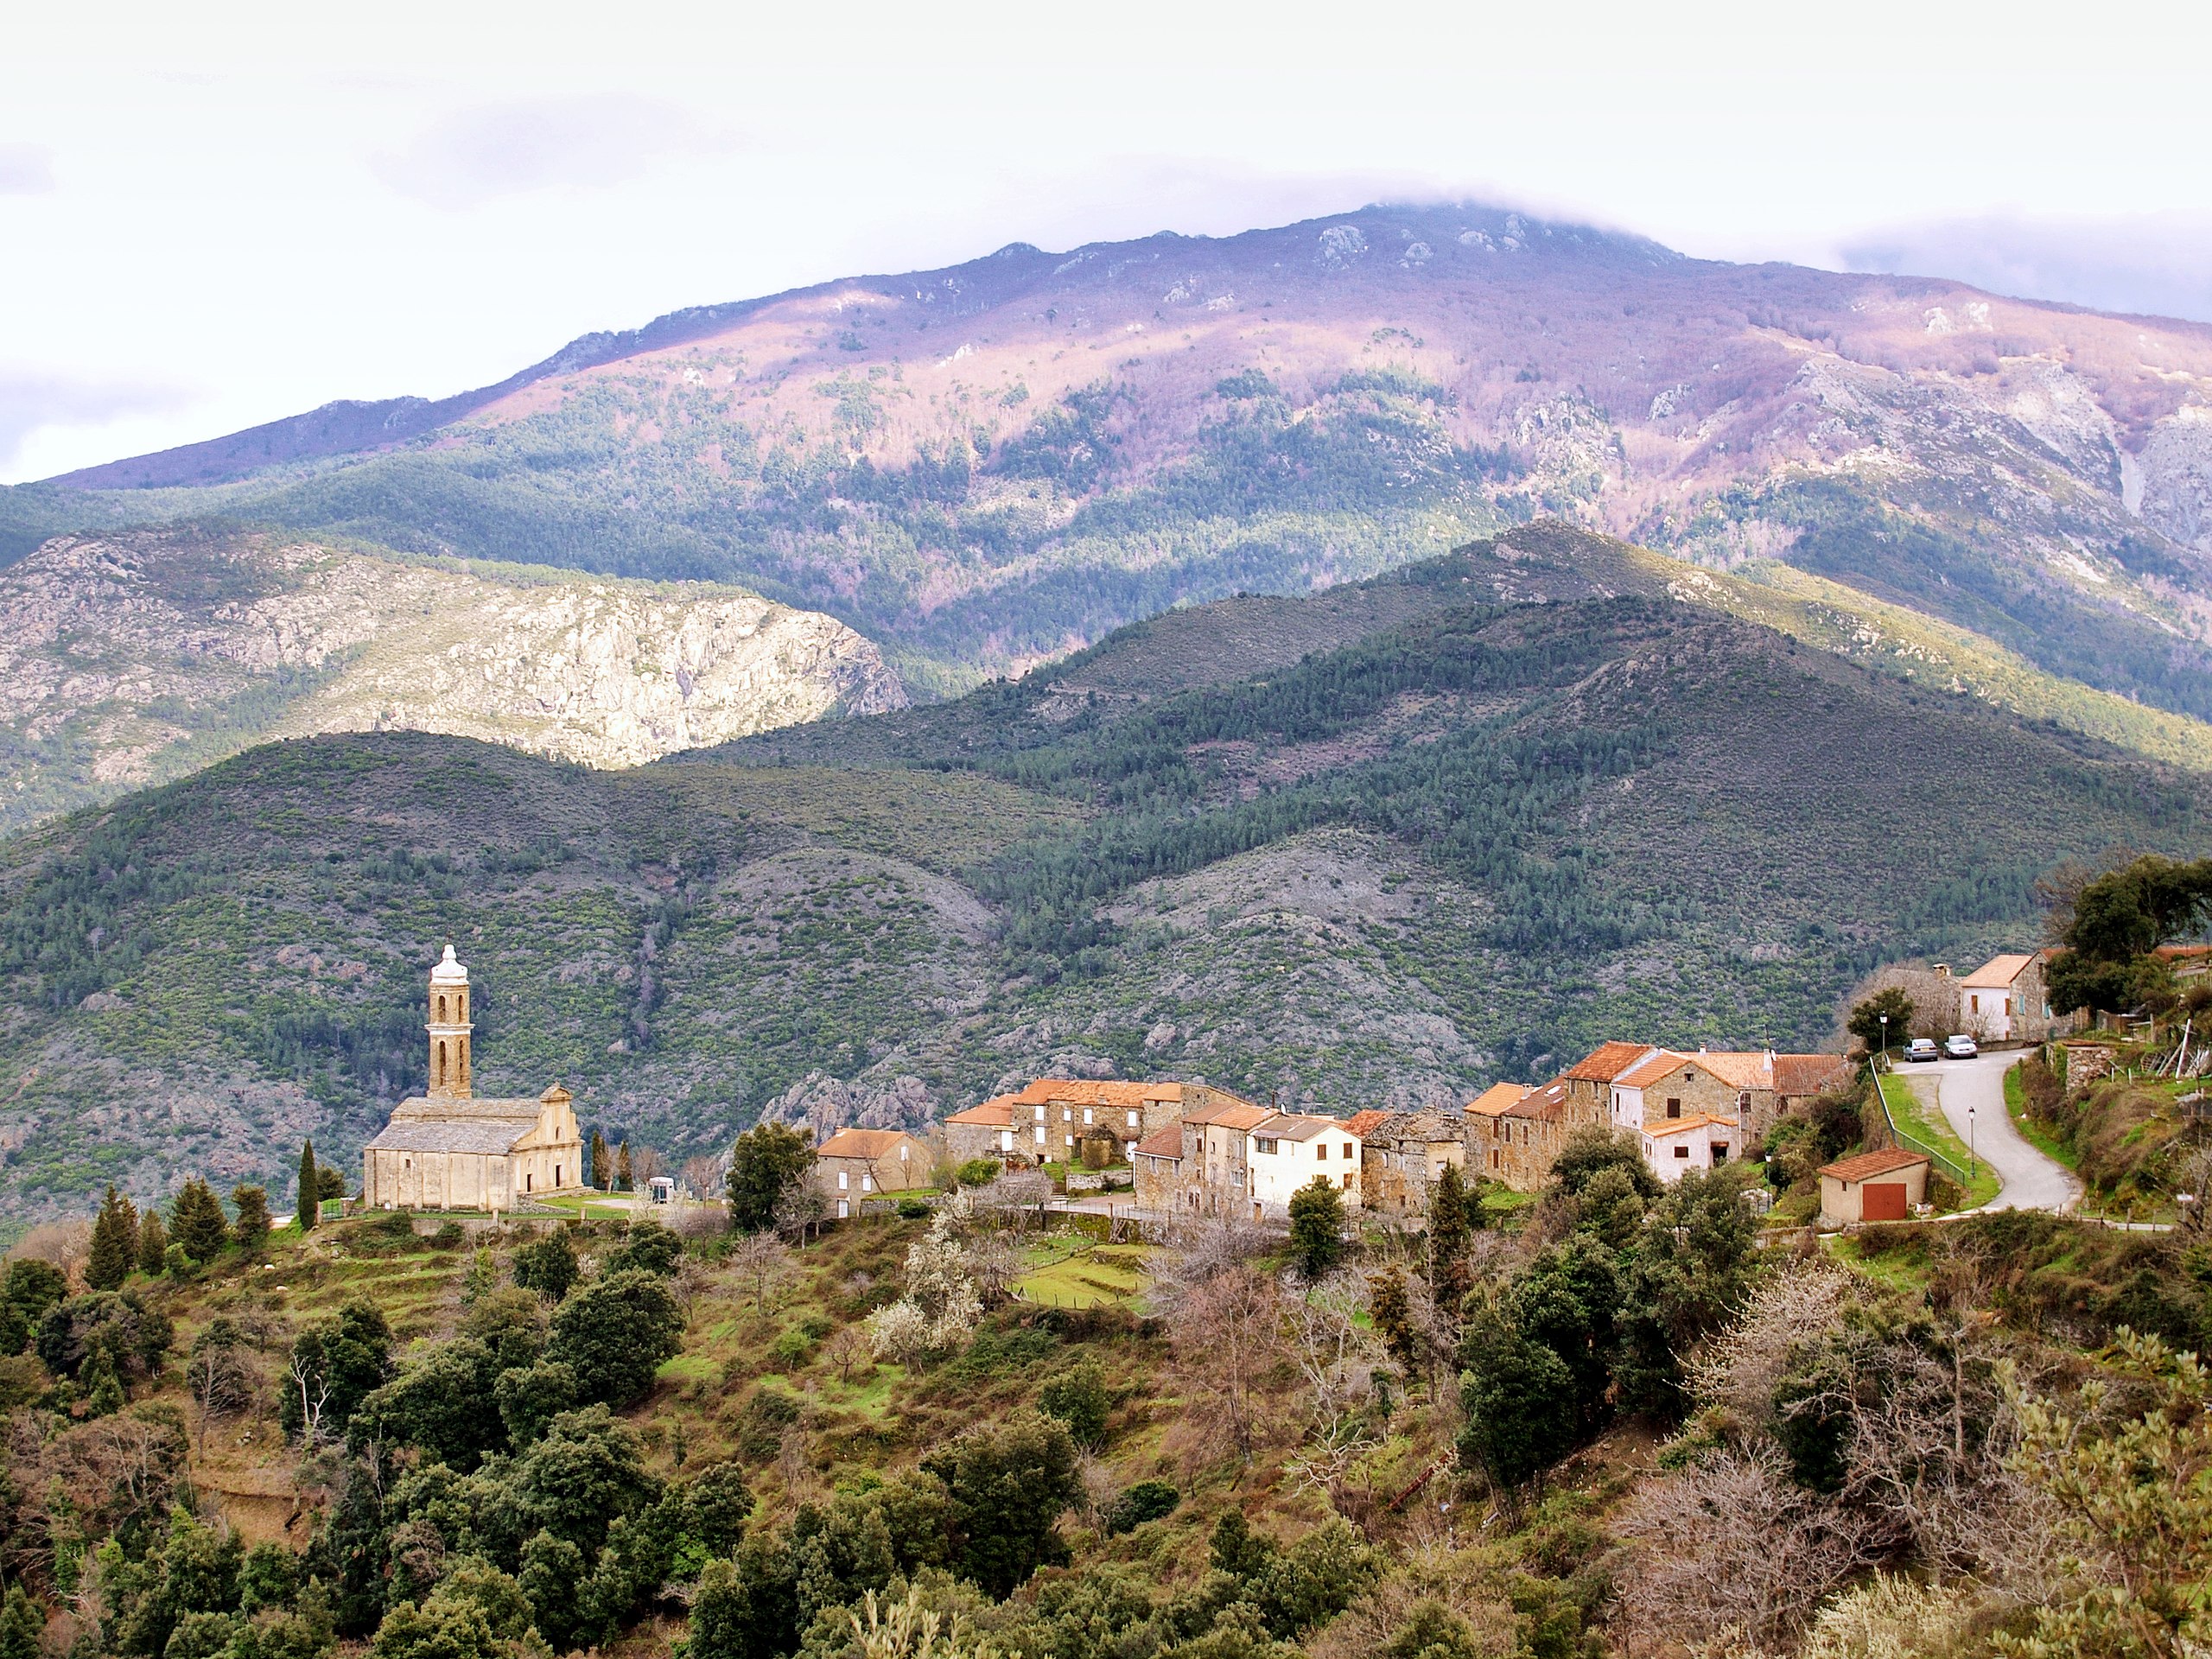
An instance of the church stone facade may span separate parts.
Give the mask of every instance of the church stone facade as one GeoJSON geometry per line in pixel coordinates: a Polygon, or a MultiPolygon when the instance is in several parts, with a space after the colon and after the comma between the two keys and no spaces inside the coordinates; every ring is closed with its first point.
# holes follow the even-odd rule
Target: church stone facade
{"type": "Polygon", "coordinates": [[[474,1097],[472,1091],[470,993],[467,971],[449,944],[429,978],[429,1092],[400,1102],[387,1126],[365,1147],[363,1195],[369,1208],[507,1210],[537,1195],[580,1189],[584,1184],[584,1152],[569,1094],[556,1083],[533,1097],[474,1097]]]}

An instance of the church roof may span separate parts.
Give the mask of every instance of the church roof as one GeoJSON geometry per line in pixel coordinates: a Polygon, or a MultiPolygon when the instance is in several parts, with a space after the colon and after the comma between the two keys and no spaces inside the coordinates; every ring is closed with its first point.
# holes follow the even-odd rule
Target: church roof
{"type": "Polygon", "coordinates": [[[467,971],[465,965],[459,962],[452,945],[449,942],[445,947],[442,959],[432,969],[429,980],[433,986],[453,985],[466,986],[468,982],[467,971]]]}
{"type": "Polygon", "coordinates": [[[512,1117],[456,1119],[395,1119],[366,1144],[365,1149],[505,1154],[537,1126],[535,1111],[527,1121],[512,1117]]]}

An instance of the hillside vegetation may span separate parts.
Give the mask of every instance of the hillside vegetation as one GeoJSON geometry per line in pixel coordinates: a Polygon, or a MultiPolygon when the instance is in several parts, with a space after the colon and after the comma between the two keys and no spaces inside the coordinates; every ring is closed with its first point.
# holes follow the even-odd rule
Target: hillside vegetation
{"type": "Polygon", "coordinates": [[[714,1211],[678,1211],[682,1229],[517,1220],[494,1229],[387,1214],[228,1242],[184,1217],[161,1273],[49,1237],[10,1262],[0,1306],[0,1383],[16,1431],[0,1448],[0,1630],[15,1650],[103,1659],[327,1659],[345,1643],[378,1659],[496,1659],[593,1650],[707,1659],[1452,1659],[1726,1650],[1764,1655],[2189,1652],[2204,1636],[2206,1382],[2190,1355],[2206,1332],[2199,1262],[2179,1241],[2014,1213],[1866,1232],[1844,1255],[1759,1249],[1738,1169],[1660,1191],[1631,1149],[1584,1141],[1519,1227],[1281,1239],[1213,1225],[1144,1245],[1033,1232],[990,1184],[903,1218],[834,1224],[817,1236],[730,1236],[714,1211]],[[1023,1266],[1075,1248],[1134,1288],[1078,1313],[1022,1300],[1023,1266]]]}
{"type": "Polygon", "coordinates": [[[342,1164],[422,1074],[421,976],[449,938],[477,973],[480,1086],[519,1094],[565,1080],[586,1122],[676,1154],[716,1148],[761,1115],[915,1124],[1035,1074],[1185,1076],[1328,1110],[1462,1097],[1493,1080],[1541,1077],[1605,1038],[1803,1048],[1829,1039],[1837,998],[1877,960],[1926,950],[1955,960],[2019,941],[2040,924],[2034,881],[2062,860],[2202,840],[2206,784],[1970,698],[1867,669],[1666,594],[1612,590],[1538,541],[1471,551],[1304,601],[1252,598],[1142,624],[1049,671],[938,706],[802,727],[625,772],[589,772],[459,740],[402,734],[321,738],[257,749],[194,778],[17,838],[0,849],[0,1122],[10,1214],[76,1207],[107,1178],[145,1197],[167,1190],[180,1157],[276,1183],[302,1135],[342,1164]],[[1493,564],[1558,584],[1548,603],[1498,603],[1493,564]]]}

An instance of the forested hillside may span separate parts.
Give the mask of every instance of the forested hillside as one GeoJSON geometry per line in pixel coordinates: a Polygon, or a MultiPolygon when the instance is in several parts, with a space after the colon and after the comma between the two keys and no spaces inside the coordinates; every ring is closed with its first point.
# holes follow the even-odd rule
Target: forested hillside
{"type": "Polygon", "coordinates": [[[590,772],[463,741],[404,734],[322,738],[259,748],[188,779],[16,838],[0,849],[0,1125],[10,1215],[76,1208],[106,1178],[150,1197],[196,1160],[224,1177],[273,1179],[305,1134],[341,1164],[422,1073],[421,976],[450,938],[477,974],[480,1085],[519,1093],[564,1079],[586,1121],[676,1154],[718,1147],[760,1115],[918,1122],[1038,1072],[1183,1076],[1331,1109],[1461,1096],[1498,1077],[1532,1079],[1605,1037],[1801,1048],[1830,1036],[1838,996],[1877,960],[1923,950],[1955,959],[2037,937],[2037,879],[2065,859],[2201,842],[2209,786],[2042,721],[1800,645],[1543,537],[1484,547],[1308,601],[1242,600],[1141,625],[1049,671],[934,707],[809,727],[626,772],[590,772]]]}

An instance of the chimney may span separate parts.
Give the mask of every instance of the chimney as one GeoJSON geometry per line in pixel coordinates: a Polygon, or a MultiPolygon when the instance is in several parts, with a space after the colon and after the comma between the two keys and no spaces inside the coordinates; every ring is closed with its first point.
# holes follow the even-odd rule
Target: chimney
{"type": "Polygon", "coordinates": [[[1949,964],[1939,963],[1934,965],[1933,972],[1936,977],[1942,978],[1950,978],[1951,971],[1949,964]]]}

